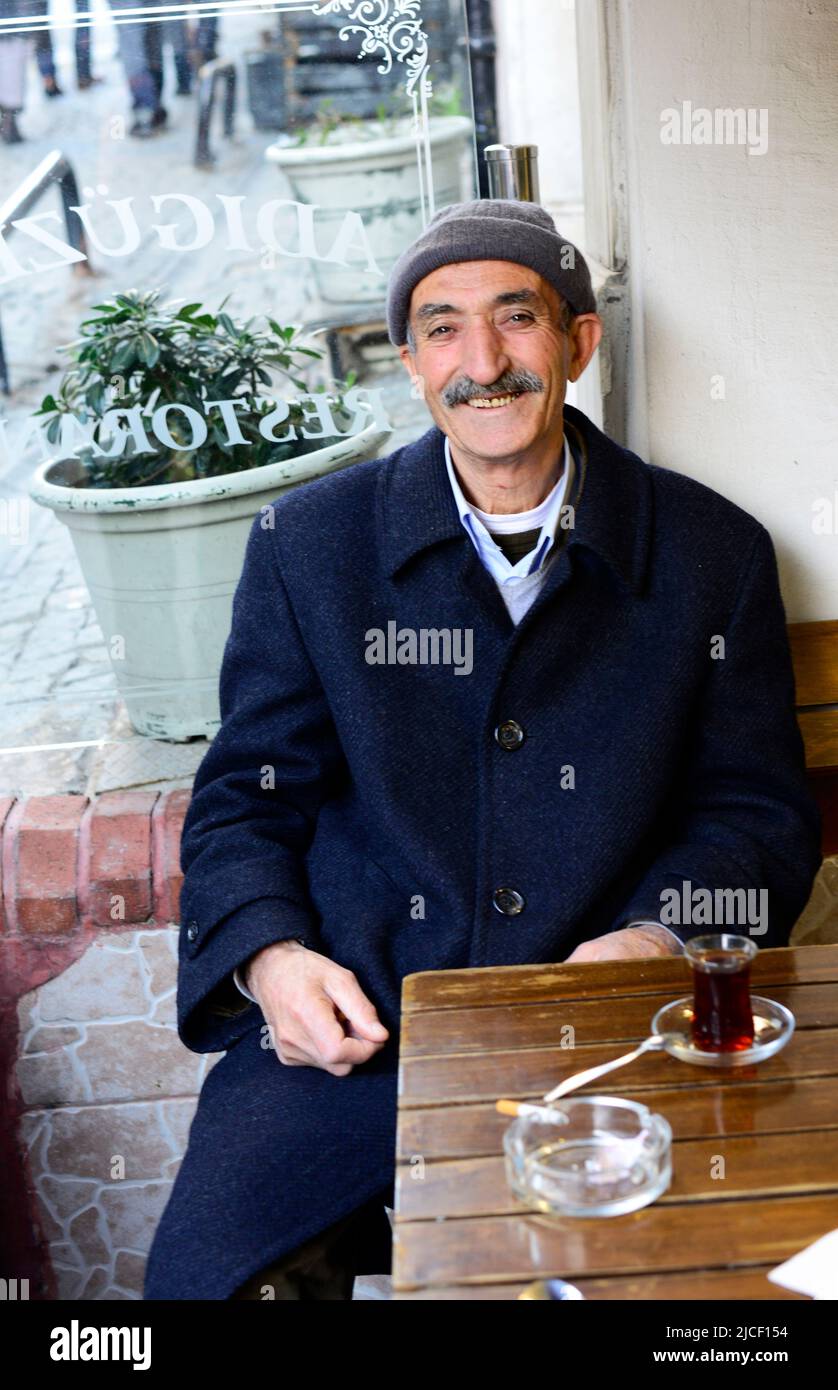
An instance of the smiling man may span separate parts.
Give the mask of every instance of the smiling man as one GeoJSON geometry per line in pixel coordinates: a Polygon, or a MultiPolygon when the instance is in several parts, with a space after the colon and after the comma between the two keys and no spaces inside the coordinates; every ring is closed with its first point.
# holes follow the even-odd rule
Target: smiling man
{"type": "Polygon", "coordinates": [[[199,769],[183,833],[178,1031],[195,1052],[227,1051],[205,1081],[184,1159],[149,1258],[147,1298],[349,1298],[354,1274],[388,1267],[401,983],[413,971],[534,962],[616,960],[682,951],[685,940],[712,929],[753,933],[760,946],[786,944],[819,865],[819,816],[808,791],[773,543],[759,521],[697,481],[638,459],[565,403],[566,388],[587,366],[602,336],[587,265],[534,204],[488,200],[445,208],[394,266],[388,297],[389,331],[435,422],[415,444],[294,490],[253,522],[221,675],[222,725],[199,769]],[[766,904],[757,923],[733,912],[753,892],[766,904]],[[709,899],[720,907],[712,919],[689,905],[709,899]]]}

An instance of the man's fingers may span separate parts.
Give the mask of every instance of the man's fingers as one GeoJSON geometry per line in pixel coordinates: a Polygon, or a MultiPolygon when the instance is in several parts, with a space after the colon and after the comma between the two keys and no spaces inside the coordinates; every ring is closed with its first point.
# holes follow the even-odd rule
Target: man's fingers
{"type": "Polygon", "coordinates": [[[352,972],[317,954],[301,949],[289,953],[289,960],[281,959],[281,969],[276,959],[285,943],[278,943],[263,970],[262,1008],[272,1022],[272,1040],[280,1061],[288,1065],[309,1065],[322,1068],[336,1075],[345,1075],[356,1065],[368,1061],[384,1044],[389,1036],[388,1030],[379,1021],[373,1004],[364,994],[352,972]]]}
{"type": "Polygon", "coordinates": [[[320,1054],[294,1044],[287,1040],[275,1042],[275,1050],[279,1061],[285,1066],[296,1066],[315,1067],[326,1070],[337,1076],[344,1076],[352,1070],[352,1066],[345,1062],[333,1064],[325,1062],[320,1054]]]}
{"type": "Polygon", "coordinates": [[[650,923],[649,929],[637,927],[622,929],[582,943],[566,958],[566,963],[648,958],[679,953],[678,943],[667,939],[663,930],[650,923]]]}
{"type": "Polygon", "coordinates": [[[312,1057],[302,1049],[287,1041],[274,1041],[274,1048],[280,1060],[286,1065],[312,1065],[312,1057]]]}
{"type": "Polygon", "coordinates": [[[325,987],[330,997],[344,1013],[355,1035],[380,1045],[389,1037],[388,1030],[379,1020],[374,1006],[364,993],[354,976],[349,971],[329,977],[325,983],[325,987]]]}
{"type": "Polygon", "coordinates": [[[324,995],[307,1001],[305,1009],[299,1018],[309,1037],[309,1049],[329,1065],[356,1064],[367,1061],[376,1049],[367,1039],[347,1037],[344,1028],[336,1017],[334,1003],[329,997],[324,995]]]}
{"type": "Polygon", "coordinates": [[[575,961],[583,961],[592,958],[595,953],[588,949],[590,943],[581,943],[566,959],[566,963],[571,963],[575,961]]]}

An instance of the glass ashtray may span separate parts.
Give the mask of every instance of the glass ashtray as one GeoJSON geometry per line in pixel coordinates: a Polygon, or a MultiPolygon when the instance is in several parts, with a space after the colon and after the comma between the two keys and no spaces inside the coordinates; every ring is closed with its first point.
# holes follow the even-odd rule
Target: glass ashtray
{"type": "Polygon", "coordinates": [[[594,1095],[569,1097],[550,1103],[556,1118],[539,1115],[518,1116],[505,1132],[503,1142],[507,1180],[517,1199],[543,1212],[569,1216],[592,1217],[620,1215],[653,1203],[671,1183],[671,1128],[667,1121],[640,1103],[621,1098],[594,1095]]]}

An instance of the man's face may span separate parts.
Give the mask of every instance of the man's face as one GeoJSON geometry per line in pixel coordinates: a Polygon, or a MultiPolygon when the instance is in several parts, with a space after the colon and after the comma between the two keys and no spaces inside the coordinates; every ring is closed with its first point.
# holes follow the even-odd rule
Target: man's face
{"type": "Polygon", "coordinates": [[[579,315],[569,333],[561,329],[561,305],[557,291],[536,272],[508,260],[459,262],[445,266],[426,276],[413,290],[409,318],[416,342],[415,354],[405,345],[399,352],[408,372],[422,379],[425,398],[434,421],[462,453],[476,459],[501,461],[557,448],[562,439],[562,412],[568,380],[577,380],[599,341],[602,326],[596,314],[579,315]]]}

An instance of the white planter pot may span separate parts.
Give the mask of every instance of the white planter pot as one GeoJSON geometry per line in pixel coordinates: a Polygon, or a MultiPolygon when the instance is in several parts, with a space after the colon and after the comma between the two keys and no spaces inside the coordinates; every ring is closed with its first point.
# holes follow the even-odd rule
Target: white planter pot
{"type": "MultiPolygon", "coordinates": [[[[369,272],[361,260],[350,266],[318,259],[313,262],[320,295],[325,303],[351,305],[382,301],[391,268],[404,248],[423,231],[420,165],[427,184],[426,143],[409,128],[406,133],[380,138],[298,146],[275,143],[266,150],[266,159],[277,164],[287,176],[299,202],[316,205],[315,226],[319,255],[328,255],[349,211],[360,214],[372,252],[383,278],[369,272]]],[[[472,120],[461,116],[431,118],[428,137],[430,148],[435,209],[461,201],[473,128],[472,120]]]]}
{"type": "Polygon", "coordinates": [[[373,422],[361,432],[303,456],[228,475],[169,485],[113,489],[82,488],[70,485],[84,475],[81,463],[74,458],[47,461],[37,471],[29,493],[35,502],[53,510],[68,527],[132,724],[138,733],[174,742],[198,736],[211,737],[219,727],[218,676],[231,621],[233,594],[241,572],[249,529],[258,510],[292,487],[375,455],[390,432],[373,422]]]}

